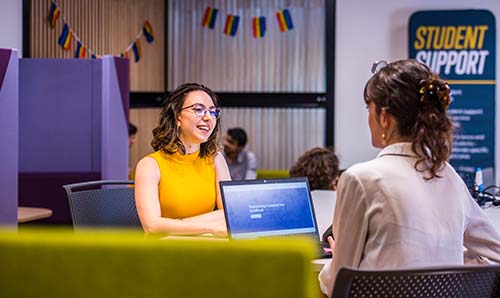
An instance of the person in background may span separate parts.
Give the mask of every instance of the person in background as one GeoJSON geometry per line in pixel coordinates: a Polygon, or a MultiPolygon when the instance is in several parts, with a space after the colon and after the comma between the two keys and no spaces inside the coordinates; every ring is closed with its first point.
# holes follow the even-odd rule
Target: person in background
{"type": "Polygon", "coordinates": [[[135,173],[130,165],[130,150],[132,146],[136,143],[136,136],[138,131],[137,127],[133,124],[129,122],[128,123],[128,131],[129,151],[129,169],[128,174],[129,180],[134,180],[135,178],[135,173]]]}
{"type": "Polygon", "coordinates": [[[247,143],[247,133],[241,128],[235,128],[228,129],[227,134],[224,140],[224,146],[223,155],[227,162],[232,180],[256,179],[257,175],[257,161],[254,153],[244,149],[247,143]]]}
{"type": "Polygon", "coordinates": [[[194,83],[187,83],[177,87],[166,100],[161,111],[159,124],[153,131],[152,147],[156,151],[140,160],[136,168],[135,193],[138,214],[144,231],[149,234],[189,235],[209,233],[220,237],[227,236],[218,181],[231,180],[225,160],[218,148],[220,131],[220,111],[218,107],[218,98],[213,91],[202,85],[194,83]],[[220,210],[213,211],[216,207],[220,210]]]}
{"type": "Polygon", "coordinates": [[[328,238],[333,251],[333,259],[326,263],[319,275],[320,286],[323,293],[331,295],[337,273],[341,267],[364,269],[396,269],[432,266],[460,265],[464,263],[464,247],[473,255],[500,263],[500,233],[473,199],[463,181],[447,161],[452,151],[452,125],[447,112],[451,99],[449,86],[425,65],[414,60],[402,60],[390,63],[384,62],[374,64],[373,75],[365,86],[364,97],[368,112],[368,122],[373,146],[382,149],[375,159],[352,166],[341,175],[337,189],[337,199],[333,225],[335,240],[328,238]]]}
{"type": "Polygon", "coordinates": [[[335,190],[339,172],[339,160],[333,149],[316,147],[309,150],[299,157],[296,163],[289,171],[291,177],[308,177],[314,209],[320,235],[326,231],[332,222],[331,217],[335,207],[336,195],[335,190]]]}
{"type": "Polygon", "coordinates": [[[128,131],[129,143],[129,147],[136,143],[136,136],[138,131],[137,127],[133,124],[129,122],[128,125],[128,131]]]}

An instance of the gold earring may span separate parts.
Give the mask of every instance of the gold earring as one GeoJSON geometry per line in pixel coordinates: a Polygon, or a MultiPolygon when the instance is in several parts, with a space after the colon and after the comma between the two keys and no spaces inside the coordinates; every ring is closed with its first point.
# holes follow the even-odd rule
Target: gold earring
{"type": "Polygon", "coordinates": [[[383,132],[381,138],[382,136],[382,140],[386,140],[386,134],[384,133],[383,132]]]}

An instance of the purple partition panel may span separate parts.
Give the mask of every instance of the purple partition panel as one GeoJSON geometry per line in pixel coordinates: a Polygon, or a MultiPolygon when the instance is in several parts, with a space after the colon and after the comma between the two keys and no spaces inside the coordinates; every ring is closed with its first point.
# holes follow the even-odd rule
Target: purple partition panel
{"type": "Polygon", "coordinates": [[[101,150],[102,154],[101,175],[103,180],[114,179],[122,180],[128,178],[128,156],[129,152],[128,141],[129,80],[129,60],[110,56],[105,56],[102,60],[102,145],[101,150]]]}
{"type": "Polygon", "coordinates": [[[19,126],[19,204],[24,206],[43,207],[53,209],[53,216],[43,222],[71,224],[71,217],[67,197],[61,185],[100,179],[101,165],[101,103],[102,61],[90,59],[20,59],[19,126]]]}
{"type": "Polygon", "coordinates": [[[18,54],[16,49],[0,49],[0,140],[2,149],[0,151],[0,225],[17,226],[18,188],[18,91],[18,78],[18,54]]]}

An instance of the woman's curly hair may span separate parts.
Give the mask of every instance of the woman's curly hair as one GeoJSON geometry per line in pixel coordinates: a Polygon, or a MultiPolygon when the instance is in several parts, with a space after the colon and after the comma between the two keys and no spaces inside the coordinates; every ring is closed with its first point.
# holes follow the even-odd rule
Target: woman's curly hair
{"type": "Polygon", "coordinates": [[[311,190],[320,189],[329,190],[327,189],[332,189],[333,184],[339,174],[339,161],[333,149],[316,147],[307,151],[299,157],[295,165],[290,170],[290,177],[307,177],[311,188],[311,190]]]}
{"type": "MultiPolygon", "coordinates": [[[[164,103],[160,115],[159,125],[153,129],[153,139],[151,145],[156,152],[160,150],[168,154],[172,154],[179,151],[183,154],[185,154],[186,150],[179,137],[178,127],[176,123],[185,101],[185,99],[188,93],[199,90],[208,94],[217,108],[219,99],[214,92],[207,87],[196,83],[187,83],[179,86],[171,93],[164,103]]],[[[219,149],[219,139],[221,132],[220,123],[220,119],[217,119],[214,130],[206,142],[200,145],[200,157],[204,158],[215,154],[219,149]]]]}
{"type": "Polygon", "coordinates": [[[428,180],[439,177],[438,171],[444,166],[452,151],[453,131],[453,126],[446,112],[451,101],[449,85],[425,65],[415,60],[408,59],[392,62],[375,73],[365,86],[364,95],[365,103],[373,102],[379,115],[383,107],[390,114],[396,118],[398,125],[397,129],[400,136],[412,142],[412,148],[418,158],[414,168],[419,172],[429,172],[428,180]]]}

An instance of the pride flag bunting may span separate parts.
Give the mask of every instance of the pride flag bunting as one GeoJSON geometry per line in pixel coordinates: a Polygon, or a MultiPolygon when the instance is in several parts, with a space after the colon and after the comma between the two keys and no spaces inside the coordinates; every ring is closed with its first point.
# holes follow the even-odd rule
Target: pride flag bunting
{"type": "Polygon", "coordinates": [[[266,18],[263,16],[259,17],[256,17],[252,18],[252,26],[253,36],[256,38],[260,38],[264,37],[266,30],[266,18]]]}
{"type": "Polygon", "coordinates": [[[56,2],[52,2],[50,10],[49,18],[48,18],[50,25],[51,28],[54,28],[58,19],[59,19],[61,12],[56,2]]]}
{"type": "Polygon", "coordinates": [[[285,10],[280,11],[276,14],[281,32],[285,32],[293,29],[294,28],[292,20],[288,9],[283,9],[285,10]]]}
{"type": "Polygon", "coordinates": [[[152,43],[154,40],[153,30],[151,25],[149,21],[147,19],[144,23],[143,28],[143,33],[148,43],[152,43]]]}
{"type": "Polygon", "coordinates": [[[226,21],[224,29],[224,34],[229,35],[234,37],[236,34],[238,27],[240,17],[238,16],[233,15],[229,14],[230,15],[227,15],[226,21]]]}
{"type": "Polygon", "coordinates": [[[74,56],[76,58],[85,58],[86,56],[86,48],[79,40],[77,43],[77,47],[74,56]]]}
{"type": "Polygon", "coordinates": [[[72,32],[67,24],[65,24],[62,31],[58,41],[58,44],[62,46],[64,50],[69,50],[71,45],[72,32]]]}
{"type": "Polygon", "coordinates": [[[95,54],[91,54],[91,58],[93,59],[97,59],[97,56],[95,54]]]}
{"type": "Polygon", "coordinates": [[[140,59],[142,55],[142,51],[139,38],[138,40],[137,38],[132,47],[132,50],[133,48],[135,62],[138,62],[140,59]]]}
{"type": "Polygon", "coordinates": [[[120,57],[125,58],[129,58],[129,53],[130,52],[126,51],[122,53],[121,52],[120,57]]]}
{"type": "Polygon", "coordinates": [[[205,11],[204,16],[202,22],[202,26],[204,27],[208,27],[209,29],[213,29],[215,25],[218,9],[215,9],[209,6],[208,6],[205,11]]]}

